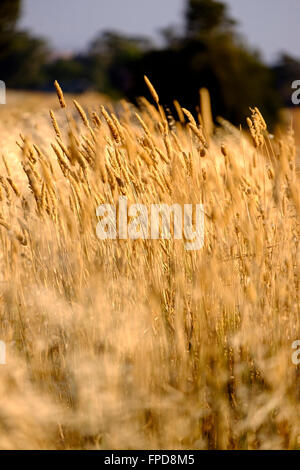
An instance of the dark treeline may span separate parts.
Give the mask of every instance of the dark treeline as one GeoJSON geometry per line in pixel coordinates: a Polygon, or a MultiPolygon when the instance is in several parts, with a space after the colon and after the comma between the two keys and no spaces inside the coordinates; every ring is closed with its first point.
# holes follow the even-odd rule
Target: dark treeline
{"type": "Polygon", "coordinates": [[[45,41],[33,37],[28,33],[17,30],[17,21],[21,12],[21,0],[0,0],[0,62],[1,78],[11,88],[47,90],[53,90],[53,82],[56,78],[66,92],[83,92],[89,90],[96,90],[116,98],[124,96],[135,102],[137,96],[145,95],[144,74],[148,75],[155,85],[163,103],[171,108],[175,97],[184,106],[194,111],[199,99],[199,88],[206,87],[211,92],[214,117],[220,115],[236,123],[243,122],[250,106],[257,106],[262,109],[266,118],[271,124],[276,121],[279,108],[283,105],[290,105],[291,83],[296,79],[300,79],[300,63],[291,57],[283,56],[273,68],[266,66],[262,61],[258,52],[250,50],[240,39],[235,31],[235,21],[229,17],[226,5],[222,1],[212,0],[186,0],[184,30],[179,32],[170,27],[161,32],[164,44],[161,48],[155,47],[148,38],[130,37],[111,31],[104,32],[95,39],[84,54],[63,58],[50,59],[53,55],[45,41]]]}

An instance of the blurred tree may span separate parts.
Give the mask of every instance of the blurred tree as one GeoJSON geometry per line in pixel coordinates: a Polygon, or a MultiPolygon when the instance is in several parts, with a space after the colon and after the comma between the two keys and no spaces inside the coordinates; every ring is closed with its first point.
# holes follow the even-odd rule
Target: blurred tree
{"type": "Polygon", "coordinates": [[[21,0],[1,0],[0,5],[0,60],[7,55],[7,48],[11,42],[15,31],[16,24],[20,14],[21,8],[21,0]]]}
{"type": "Polygon", "coordinates": [[[225,30],[230,30],[232,26],[236,24],[234,20],[228,17],[227,12],[227,6],[223,3],[219,1],[209,0],[189,0],[186,9],[186,37],[196,37],[202,35],[207,35],[212,33],[215,31],[225,30]]]}
{"type": "Polygon", "coordinates": [[[1,77],[6,83],[8,87],[15,88],[33,88],[40,87],[46,78],[44,67],[47,59],[48,51],[44,41],[31,37],[27,32],[16,32],[11,38],[6,45],[5,53],[0,57],[1,77]]]}
{"type": "Polygon", "coordinates": [[[79,56],[65,57],[60,57],[48,63],[45,69],[48,78],[48,82],[45,87],[48,90],[53,90],[53,83],[55,80],[59,80],[59,82],[65,92],[76,93],[80,93],[85,91],[94,87],[94,84],[90,74],[91,62],[86,56],[77,55],[79,56]]]}
{"type": "Polygon", "coordinates": [[[45,80],[45,76],[43,72],[43,67],[46,61],[48,53],[46,43],[42,40],[31,37],[27,32],[22,32],[17,30],[17,24],[21,11],[21,0],[1,0],[0,5],[0,65],[1,75],[0,79],[5,81],[7,86],[17,88],[29,88],[39,86],[45,80]]]}
{"type": "Polygon", "coordinates": [[[280,101],[274,85],[274,78],[272,72],[261,60],[258,53],[252,52],[243,45],[234,29],[235,22],[228,15],[226,6],[222,2],[213,0],[187,0],[187,4],[185,20],[185,33],[176,40],[174,30],[163,30],[163,36],[168,45],[164,49],[147,51],[138,59],[127,64],[132,75],[129,88],[123,90],[132,101],[137,96],[145,94],[144,74],[148,75],[155,86],[161,98],[161,102],[172,108],[172,103],[174,98],[178,99],[184,107],[194,111],[199,99],[199,91],[200,87],[205,87],[211,92],[213,113],[215,117],[220,115],[239,125],[249,113],[249,106],[259,106],[270,124],[276,121],[280,101]]]}
{"type": "Polygon", "coordinates": [[[116,98],[120,96],[120,92],[126,93],[132,88],[132,75],[131,71],[132,67],[132,63],[142,60],[143,56],[147,50],[150,50],[151,44],[148,39],[141,37],[137,37],[125,36],[113,31],[105,31],[96,38],[91,44],[88,55],[90,63],[90,76],[98,91],[108,93],[116,98]]]}
{"type": "Polygon", "coordinates": [[[0,5],[0,35],[10,32],[14,31],[16,24],[21,12],[21,0],[1,0],[0,5]]]}

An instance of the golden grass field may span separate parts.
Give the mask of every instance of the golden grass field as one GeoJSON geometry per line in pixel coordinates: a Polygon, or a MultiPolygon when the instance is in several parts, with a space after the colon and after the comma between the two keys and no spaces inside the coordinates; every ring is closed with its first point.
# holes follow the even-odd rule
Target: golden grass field
{"type": "Polygon", "coordinates": [[[176,120],[165,114],[149,82],[138,110],[124,101],[114,106],[104,97],[93,95],[76,98],[82,107],[74,105],[70,96],[65,96],[66,108],[61,109],[56,95],[9,93],[7,106],[0,106],[1,169],[0,174],[0,277],[0,338],[7,346],[6,365],[0,365],[0,449],[300,449],[300,368],[292,363],[292,343],[300,338],[299,318],[300,270],[299,228],[300,206],[299,175],[296,169],[296,144],[290,128],[271,138],[259,113],[249,111],[252,136],[223,120],[213,129],[206,93],[202,93],[201,113],[197,121],[177,104],[176,120]],[[139,203],[203,203],[205,207],[205,245],[200,251],[186,251],[181,240],[99,240],[96,235],[96,208],[102,203],[115,203],[120,195],[139,203]]]}

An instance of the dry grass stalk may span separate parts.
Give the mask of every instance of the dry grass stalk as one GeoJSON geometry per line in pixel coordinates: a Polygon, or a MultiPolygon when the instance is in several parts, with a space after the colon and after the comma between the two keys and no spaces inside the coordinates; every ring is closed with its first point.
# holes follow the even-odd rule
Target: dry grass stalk
{"type": "MultiPolygon", "coordinates": [[[[84,109],[89,109],[85,95],[76,107],[85,126],[79,125],[69,117],[58,127],[52,112],[50,122],[39,128],[38,145],[25,136],[31,135],[27,127],[14,151],[5,149],[4,176],[0,176],[1,310],[1,339],[9,345],[8,365],[0,368],[0,394],[5,431],[0,431],[0,448],[49,449],[165,449],[299,449],[299,373],[291,358],[293,341],[299,339],[300,203],[293,136],[288,130],[266,147],[267,128],[259,109],[253,108],[248,122],[254,145],[244,132],[225,121],[213,132],[203,110],[197,121],[192,114],[174,103],[181,123],[174,122],[168,110],[166,120],[156,92],[149,80],[145,79],[155,104],[141,98],[139,110],[125,102],[120,106],[106,105],[100,109],[107,126],[96,113],[92,114],[91,129],[84,109]],[[114,204],[118,224],[122,215],[131,224],[133,215],[121,212],[119,196],[126,196],[128,204],[140,203],[149,209],[152,204],[205,204],[205,244],[200,251],[186,251],[183,240],[168,239],[154,240],[146,239],[132,240],[119,233],[116,239],[98,240],[96,233],[97,220],[96,209],[101,204],[114,204]],[[53,126],[57,137],[48,153],[53,134],[53,126]],[[210,147],[204,158],[199,158],[206,151],[208,135],[210,147]]],[[[58,95],[64,105],[63,95],[59,86],[58,95]]],[[[8,129],[3,142],[10,138],[8,129]]],[[[98,109],[94,101],[90,109],[98,109]]]]}

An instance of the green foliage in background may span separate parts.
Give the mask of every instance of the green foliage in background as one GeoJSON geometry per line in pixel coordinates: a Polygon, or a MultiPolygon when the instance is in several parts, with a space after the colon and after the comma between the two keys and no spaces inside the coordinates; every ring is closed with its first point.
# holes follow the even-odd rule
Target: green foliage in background
{"type": "Polygon", "coordinates": [[[17,22],[21,13],[21,0],[1,0],[0,5],[0,60],[1,80],[5,81],[8,87],[15,88],[30,88],[40,86],[46,78],[43,70],[47,57],[49,53],[45,41],[31,37],[29,33],[17,30],[17,22]]]}
{"type": "Polygon", "coordinates": [[[53,90],[53,81],[58,80],[65,92],[81,92],[91,89],[105,93],[114,98],[126,97],[134,102],[138,96],[145,94],[144,74],[148,75],[159,92],[162,104],[171,108],[174,98],[178,99],[183,106],[195,111],[195,103],[199,103],[199,89],[204,86],[210,90],[214,116],[222,116],[237,124],[244,122],[250,106],[259,106],[270,124],[276,123],[278,111],[282,103],[278,89],[282,90],[286,102],[289,88],[288,78],[291,74],[291,70],[297,69],[297,61],[285,58],[273,69],[265,65],[257,52],[250,50],[239,37],[235,29],[236,22],[229,16],[227,7],[224,2],[217,0],[186,0],[184,28],[179,30],[169,27],[160,32],[163,45],[159,47],[146,38],[126,36],[114,31],[105,31],[95,38],[86,52],[79,55],[54,57],[44,40],[32,37],[28,32],[18,31],[17,24],[21,11],[21,0],[0,0],[0,61],[1,79],[5,81],[8,87],[34,89],[53,90]]]}
{"type": "Polygon", "coordinates": [[[130,63],[129,69],[133,71],[132,87],[126,91],[130,99],[144,93],[143,74],[146,74],[155,85],[163,103],[171,107],[172,100],[176,97],[184,107],[193,110],[194,104],[199,102],[199,88],[204,87],[208,88],[211,94],[214,117],[220,115],[237,124],[244,122],[245,118],[249,112],[249,106],[257,106],[261,108],[269,123],[275,123],[280,104],[280,100],[275,88],[273,73],[261,60],[258,54],[249,50],[242,42],[236,34],[234,28],[235,22],[228,16],[227,8],[222,2],[211,0],[188,0],[185,17],[185,28],[182,35],[170,30],[165,38],[167,42],[165,49],[147,51],[140,60],[130,63]]]}

